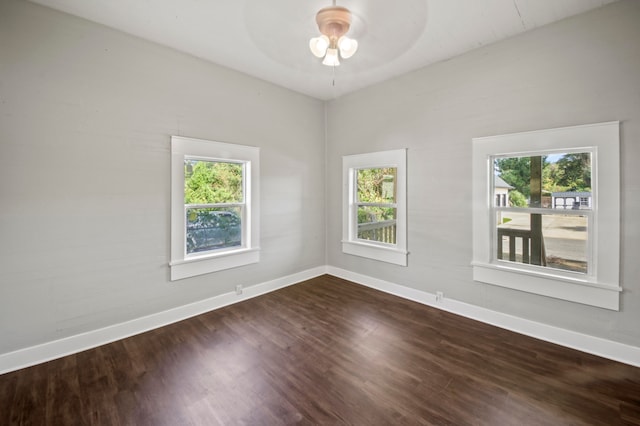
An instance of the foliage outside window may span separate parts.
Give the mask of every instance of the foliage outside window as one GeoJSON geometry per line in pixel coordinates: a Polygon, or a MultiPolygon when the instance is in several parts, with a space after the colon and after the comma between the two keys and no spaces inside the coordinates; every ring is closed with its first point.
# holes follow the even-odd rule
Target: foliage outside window
{"type": "Polygon", "coordinates": [[[473,280],[518,290],[615,310],[619,309],[619,167],[619,122],[597,124],[478,138],[473,138],[473,280]],[[508,185],[508,205],[496,202],[498,192],[503,193],[508,185]],[[497,187],[495,181],[507,183],[497,187]]]}
{"type": "Polygon", "coordinates": [[[257,148],[174,136],[172,140],[172,220],[171,275],[173,280],[259,262],[258,247],[259,236],[258,221],[258,190],[259,152],[257,148]]]}
{"type": "Polygon", "coordinates": [[[343,182],[344,186],[343,221],[343,252],[359,256],[405,266],[407,262],[406,239],[406,149],[348,156],[343,157],[343,182]]]}

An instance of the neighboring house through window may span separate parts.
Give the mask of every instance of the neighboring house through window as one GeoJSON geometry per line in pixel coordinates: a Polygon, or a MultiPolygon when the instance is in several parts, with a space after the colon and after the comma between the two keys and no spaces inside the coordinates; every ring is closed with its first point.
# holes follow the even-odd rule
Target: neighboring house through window
{"type": "Polygon", "coordinates": [[[171,279],[174,280],[258,262],[259,258],[258,200],[259,149],[252,147],[173,136],[171,140],[172,154],[171,267],[171,279]]]}
{"type": "Polygon", "coordinates": [[[615,310],[619,308],[619,146],[619,122],[597,124],[473,139],[473,195],[474,279],[478,281],[615,310]],[[512,202],[504,205],[501,201],[503,182],[512,187],[512,202]]]}
{"type": "Polygon", "coordinates": [[[556,192],[552,193],[553,208],[560,209],[580,209],[591,208],[592,205],[591,200],[591,193],[589,192],[563,191],[565,192],[556,192]]]}
{"type": "Polygon", "coordinates": [[[509,190],[514,189],[511,185],[508,184],[498,176],[496,174],[494,177],[495,200],[495,204],[497,207],[504,206],[509,206],[509,190]]]}

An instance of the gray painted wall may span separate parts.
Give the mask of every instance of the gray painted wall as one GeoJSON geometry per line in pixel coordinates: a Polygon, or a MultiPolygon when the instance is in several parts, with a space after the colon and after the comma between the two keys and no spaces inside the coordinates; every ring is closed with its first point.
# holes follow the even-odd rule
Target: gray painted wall
{"type": "Polygon", "coordinates": [[[640,246],[640,149],[640,2],[629,0],[463,55],[326,104],[327,126],[324,103],[124,34],[20,0],[1,0],[0,11],[0,354],[121,322],[232,291],[236,284],[250,285],[327,264],[430,292],[443,291],[446,297],[568,329],[640,346],[640,263],[636,259],[640,246]],[[622,120],[622,311],[617,313],[476,283],[471,280],[471,137],[612,120],[622,120]],[[169,283],[169,138],[171,134],[261,146],[262,261],[256,265],[169,283]],[[410,267],[402,268],[341,254],[341,155],[409,147],[409,230],[410,267]],[[325,128],[328,133],[325,180],[325,128]]]}
{"type": "Polygon", "coordinates": [[[460,56],[328,103],[327,189],[327,264],[432,293],[443,290],[444,296],[500,312],[591,335],[640,346],[640,202],[640,2],[631,0],[617,3],[460,56]],[[622,218],[621,255],[621,312],[615,312],[473,282],[471,265],[471,138],[477,137],[616,120],[621,120],[621,214],[622,218]],[[408,147],[408,221],[409,267],[401,267],[341,254],[341,159],[343,155],[393,149],[408,147]]]}
{"type": "Polygon", "coordinates": [[[324,181],[324,103],[101,26],[22,1],[1,0],[0,13],[0,354],[121,322],[232,291],[237,283],[249,286],[325,264],[324,181]],[[255,265],[171,283],[169,279],[170,134],[257,146],[261,147],[261,262],[255,265]]]}

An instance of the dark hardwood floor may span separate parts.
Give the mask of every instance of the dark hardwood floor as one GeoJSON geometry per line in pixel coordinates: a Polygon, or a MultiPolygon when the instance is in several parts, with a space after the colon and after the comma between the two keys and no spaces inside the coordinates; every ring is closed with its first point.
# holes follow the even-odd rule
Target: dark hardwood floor
{"type": "Polygon", "coordinates": [[[543,342],[411,302],[329,276],[324,276],[153,331],[47,363],[0,376],[0,425],[216,425],[343,424],[366,425],[640,425],[640,369],[543,342]]]}

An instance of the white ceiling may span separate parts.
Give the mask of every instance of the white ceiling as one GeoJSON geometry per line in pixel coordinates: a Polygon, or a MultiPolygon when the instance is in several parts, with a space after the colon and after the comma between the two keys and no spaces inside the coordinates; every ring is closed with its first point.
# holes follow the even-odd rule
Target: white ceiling
{"type": "Polygon", "coordinates": [[[331,0],[31,0],[37,3],[94,21],[193,55],[319,99],[331,99],[428,65],[561,19],[599,7],[616,0],[338,0],[338,4],[352,10],[354,20],[349,35],[359,41],[359,52],[334,69],[323,65],[309,51],[308,40],[318,34],[314,16],[318,10],[331,4],[331,0]]]}

